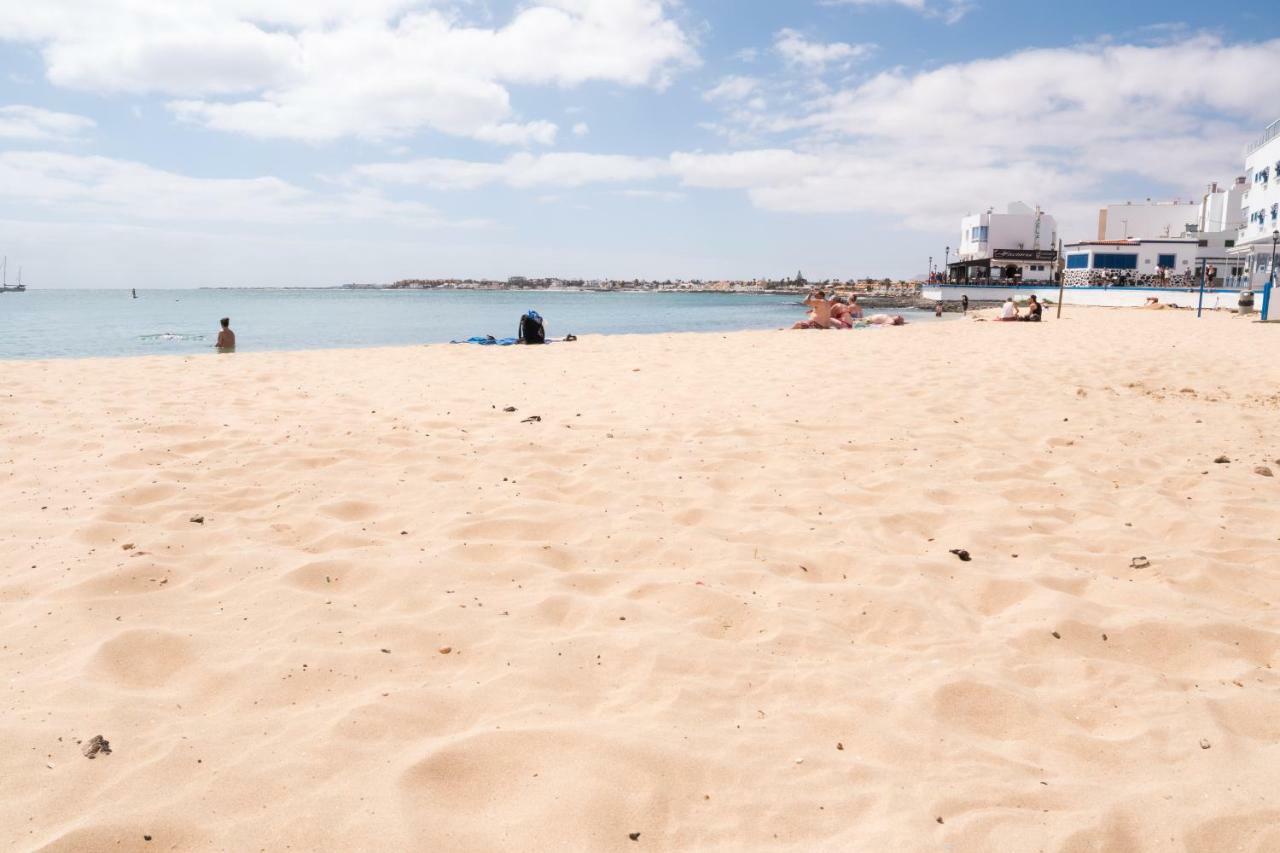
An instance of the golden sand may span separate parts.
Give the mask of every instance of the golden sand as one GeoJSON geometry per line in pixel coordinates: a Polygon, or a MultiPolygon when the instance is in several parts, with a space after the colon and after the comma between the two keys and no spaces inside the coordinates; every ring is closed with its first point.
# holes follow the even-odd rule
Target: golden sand
{"type": "Polygon", "coordinates": [[[539,349],[447,347],[3,364],[0,409],[0,848],[73,850],[770,851],[1280,851],[1280,330],[1221,315],[1068,309],[1068,318],[1039,325],[964,321],[893,329],[594,338],[539,349]],[[81,748],[97,734],[111,747],[90,761],[81,748]]]}

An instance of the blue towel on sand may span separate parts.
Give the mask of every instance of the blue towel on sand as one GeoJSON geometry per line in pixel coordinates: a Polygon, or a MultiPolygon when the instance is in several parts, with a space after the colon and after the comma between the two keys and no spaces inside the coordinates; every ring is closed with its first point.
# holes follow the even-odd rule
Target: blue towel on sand
{"type": "Polygon", "coordinates": [[[458,344],[458,343],[473,344],[484,346],[509,346],[514,345],[518,342],[516,338],[510,338],[496,339],[490,336],[477,336],[461,341],[451,341],[451,343],[458,344]]]}

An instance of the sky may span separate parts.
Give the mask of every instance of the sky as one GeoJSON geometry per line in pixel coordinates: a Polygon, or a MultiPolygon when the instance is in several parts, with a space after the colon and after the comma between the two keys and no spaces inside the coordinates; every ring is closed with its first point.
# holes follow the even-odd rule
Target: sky
{"type": "Polygon", "coordinates": [[[1198,198],[1210,181],[1228,182],[1243,170],[1243,147],[1280,116],[1280,18],[1273,0],[1032,3],[1018,0],[271,0],[45,0],[0,3],[0,251],[31,287],[327,286],[415,278],[541,276],[576,278],[780,278],[802,270],[809,279],[919,276],[958,242],[961,216],[1019,200],[1053,213],[1067,241],[1093,235],[1099,206],[1112,202],[1198,198]]]}

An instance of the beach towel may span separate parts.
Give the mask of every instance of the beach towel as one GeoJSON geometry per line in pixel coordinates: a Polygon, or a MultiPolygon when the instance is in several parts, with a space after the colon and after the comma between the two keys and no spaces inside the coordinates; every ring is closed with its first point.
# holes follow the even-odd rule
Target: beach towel
{"type": "Polygon", "coordinates": [[[513,338],[509,338],[497,339],[492,336],[477,336],[461,341],[454,340],[450,342],[456,344],[472,344],[484,346],[510,346],[517,344],[517,339],[513,338]]]}

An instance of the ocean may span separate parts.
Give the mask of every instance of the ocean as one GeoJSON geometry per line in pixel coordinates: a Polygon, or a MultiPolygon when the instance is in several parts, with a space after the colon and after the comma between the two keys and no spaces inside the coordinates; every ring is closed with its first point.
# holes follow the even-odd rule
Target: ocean
{"type": "MultiPolygon", "coordinates": [[[[390,346],[448,342],[476,336],[514,337],[520,315],[535,308],[545,319],[549,336],[724,331],[783,328],[806,316],[799,297],[704,293],[607,293],[503,291],[218,289],[204,290],[140,290],[135,300],[127,290],[38,290],[0,294],[0,359],[23,359],[199,353],[211,351],[221,317],[230,316],[240,352],[390,346]]],[[[936,320],[930,312],[896,311],[912,322],[936,320]]]]}

